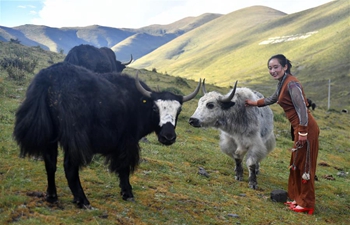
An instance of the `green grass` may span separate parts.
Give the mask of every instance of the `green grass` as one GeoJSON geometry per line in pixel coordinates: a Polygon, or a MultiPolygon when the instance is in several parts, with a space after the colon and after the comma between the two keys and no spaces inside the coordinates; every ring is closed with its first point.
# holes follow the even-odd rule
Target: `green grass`
{"type": "MultiPolygon", "coordinates": [[[[96,156],[91,164],[83,169],[80,174],[83,187],[92,205],[92,210],[78,209],[72,202],[72,195],[67,185],[63,169],[62,152],[60,152],[56,179],[59,198],[59,203],[55,205],[48,204],[41,195],[33,195],[33,192],[46,193],[46,174],[43,161],[30,158],[18,158],[19,150],[12,137],[14,114],[24,96],[26,88],[33,76],[30,73],[24,81],[18,82],[8,79],[5,71],[0,70],[0,201],[0,224],[23,224],[27,225],[58,224],[170,224],[288,224],[347,224],[350,216],[350,204],[349,175],[342,177],[336,176],[339,171],[350,172],[350,154],[349,136],[350,115],[336,111],[329,111],[319,108],[312,112],[321,128],[317,175],[319,179],[316,183],[316,205],[315,214],[311,216],[295,213],[289,210],[281,203],[275,203],[270,200],[271,190],[287,188],[288,171],[291,143],[289,133],[290,126],[281,109],[277,104],[272,106],[275,116],[275,132],[277,139],[277,147],[261,164],[261,172],[258,176],[259,188],[255,190],[249,189],[247,180],[248,172],[244,170],[244,181],[239,182],[234,179],[234,161],[220,151],[218,144],[219,132],[214,129],[197,129],[190,126],[187,121],[196,108],[200,93],[194,100],[185,103],[179,118],[177,130],[178,138],[176,143],[171,146],[164,146],[159,144],[154,134],[147,136],[148,143],[141,142],[141,153],[142,161],[138,169],[131,177],[135,198],[135,202],[126,202],[121,199],[118,178],[113,174],[109,173],[103,157],[96,156]],[[203,167],[209,174],[209,178],[197,174],[199,167],[203,167]],[[336,180],[326,180],[331,174],[336,180]],[[237,219],[229,215],[238,215],[237,219]]],[[[195,81],[188,80],[142,70],[140,77],[154,89],[176,88],[184,94],[192,92],[196,85],[195,81]]],[[[207,91],[215,90],[224,93],[228,92],[227,88],[217,87],[207,84],[207,91]]],[[[128,68],[126,72],[135,75],[135,70],[128,68]]],[[[45,59],[45,51],[40,61],[44,65],[45,59]]],[[[39,53],[32,49],[34,55],[39,53]]]]}

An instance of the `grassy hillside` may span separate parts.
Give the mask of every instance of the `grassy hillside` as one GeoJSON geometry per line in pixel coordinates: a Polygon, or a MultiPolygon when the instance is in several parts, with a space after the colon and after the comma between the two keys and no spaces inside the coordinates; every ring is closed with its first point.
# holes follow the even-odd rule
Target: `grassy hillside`
{"type": "Polygon", "coordinates": [[[117,43],[134,34],[136,32],[132,32],[122,29],[107,27],[95,25],[84,27],[76,27],[58,28],[54,28],[45,26],[26,25],[13,28],[19,31],[24,33],[26,37],[39,43],[49,48],[50,51],[56,52],[60,52],[61,48],[66,55],[69,50],[73,47],[77,45],[84,44],[90,44],[99,47],[105,46],[107,47],[111,47],[117,43]]]}
{"type": "Polygon", "coordinates": [[[255,26],[271,19],[280,18],[286,14],[266,7],[260,7],[259,6],[242,9],[220,17],[200,27],[185,34],[160,48],[148,55],[136,61],[133,67],[143,67],[147,68],[152,65],[160,69],[172,74],[180,73],[185,74],[190,78],[206,71],[206,68],[211,66],[228,54],[231,53],[233,48],[242,45],[247,42],[239,36],[243,32],[251,29],[255,26]],[[181,65],[186,65],[186,67],[181,69],[181,65]],[[195,70],[198,73],[188,73],[195,70]]]}
{"type": "Polygon", "coordinates": [[[155,24],[137,29],[138,32],[142,32],[155,35],[161,35],[166,33],[181,34],[182,34],[201,26],[206,23],[219,17],[223,14],[206,13],[196,17],[187,17],[169,24],[164,25],[156,24],[155,24]]]}
{"type": "Polygon", "coordinates": [[[113,46],[111,48],[115,53],[120,61],[127,61],[131,53],[136,60],[153,51],[163,45],[179,36],[204,24],[221,16],[221,14],[206,13],[196,17],[187,17],[173,23],[165,25],[156,24],[144,27],[137,29],[129,29],[135,33],[135,34],[117,43],[113,46]]]}
{"type": "Polygon", "coordinates": [[[160,46],[170,41],[178,36],[179,35],[173,34],[165,34],[161,36],[156,36],[145,33],[137,33],[125,39],[112,47],[111,48],[115,53],[117,56],[119,61],[127,61],[126,59],[130,58],[130,54],[132,54],[134,59],[138,59],[156,49],[160,46]]]}
{"type": "Polygon", "coordinates": [[[225,87],[233,84],[235,80],[239,80],[240,85],[256,89],[267,95],[271,94],[275,89],[276,84],[270,77],[266,68],[266,63],[269,57],[278,53],[283,53],[292,61],[293,67],[292,71],[304,84],[308,97],[315,100],[319,107],[327,107],[328,80],[331,79],[332,85],[331,107],[338,110],[350,107],[350,91],[348,87],[350,80],[350,53],[348,47],[350,43],[349,14],[350,6],[347,1],[339,0],[315,8],[290,15],[286,15],[265,7],[253,7],[239,10],[223,16],[183,35],[133,63],[132,66],[136,68],[155,68],[159,71],[173,75],[193,79],[205,77],[207,82],[225,87]],[[273,39],[276,39],[274,44],[261,44],[273,39]],[[311,36],[307,37],[310,32],[314,32],[311,36]]]}
{"type": "Polygon", "coordinates": [[[202,25],[222,15],[207,13],[196,17],[187,17],[173,23],[165,25],[152,25],[137,29],[121,28],[117,28],[94,25],[83,27],[69,27],[57,28],[45,26],[41,26],[28,24],[11,28],[0,26],[0,41],[10,41],[10,39],[17,39],[23,44],[29,46],[39,46],[43,49],[67,54],[69,50],[75,46],[82,44],[89,44],[98,47],[112,47],[120,61],[128,61],[131,53],[135,58],[139,58],[157,48],[167,42],[186,32],[202,25]]]}
{"type": "MultiPolygon", "coordinates": [[[[289,210],[281,203],[275,203],[270,200],[271,191],[277,189],[286,190],[291,143],[290,138],[289,124],[280,107],[273,105],[275,132],[277,143],[275,150],[261,163],[261,169],[258,178],[259,186],[258,190],[249,190],[247,178],[249,172],[245,169],[243,182],[234,181],[234,161],[219,151],[219,131],[212,129],[197,129],[190,126],[187,121],[196,108],[200,93],[195,100],[185,103],[179,118],[177,129],[178,139],[173,146],[161,146],[153,133],[147,137],[148,142],[141,142],[142,161],[137,171],[131,177],[136,202],[127,202],[122,200],[119,194],[118,180],[114,174],[109,173],[102,157],[96,155],[92,164],[81,170],[82,185],[94,208],[90,210],[77,209],[72,202],[72,197],[64,175],[62,153],[60,152],[56,179],[60,203],[52,205],[43,201],[46,188],[46,175],[43,161],[30,158],[18,158],[19,150],[12,137],[14,114],[24,97],[26,89],[34,74],[28,74],[20,81],[10,79],[6,71],[0,69],[0,224],[21,224],[26,225],[57,224],[121,224],[126,225],[185,224],[189,225],[206,224],[245,224],[249,225],[274,224],[347,224],[350,216],[350,192],[349,188],[350,154],[349,136],[350,130],[350,115],[330,110],[316,109],[313,113],[321,129],[316,188],[316,209],[314,215],[297,214],[289,210]],[[204,168],[209,174],[209,178],[198,174],[199,167],[204,168]]],[[[140,77],[154,89],[174,88],[184,95],[190,93],[196,85],[196,81],[141,70],[140,77]]],[[[0,42],[0,58],[19,52],[25,54],[27,58],[35,57],[39,59],[36,71],[49,65],[49,61],[59,62],[63,59],[62,55],[44,51],[38,48],[32,48],[0,42]]],[[[224,93],[229,92],[227,88],[207,85],[207,91],[215,90],[224,93]]],[[[126,72],[134,75],[136,70],[127,67],[126,72]]]]}

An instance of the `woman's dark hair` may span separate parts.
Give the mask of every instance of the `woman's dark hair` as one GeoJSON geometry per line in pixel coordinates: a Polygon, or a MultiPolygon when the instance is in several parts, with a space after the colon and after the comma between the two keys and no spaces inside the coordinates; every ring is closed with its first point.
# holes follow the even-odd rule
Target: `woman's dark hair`
{"type": "Polygon", "coordinates": [[[278,54],[273,56],[268,60],[267,65],[269,65],[270,60],[274,59],[278,59],[278,60],[282,67],[285,67],[283,66],[288,65],[288,67],[286,71],[286,73],[291,74],[291,70],[292,66],[291,61],[286,58],[283,54],[278,54]]]}

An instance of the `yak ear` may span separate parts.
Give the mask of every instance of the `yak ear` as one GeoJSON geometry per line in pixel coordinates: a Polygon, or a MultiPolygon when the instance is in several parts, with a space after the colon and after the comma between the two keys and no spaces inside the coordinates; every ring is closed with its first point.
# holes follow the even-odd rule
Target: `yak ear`
{"type": "Polygon", "coordinates": [[[221,107],[221,109],[226,110],[230,109],[231,107],[235,105],[235,102],[225,102],[219,101],[219,103],[221,107]]]}

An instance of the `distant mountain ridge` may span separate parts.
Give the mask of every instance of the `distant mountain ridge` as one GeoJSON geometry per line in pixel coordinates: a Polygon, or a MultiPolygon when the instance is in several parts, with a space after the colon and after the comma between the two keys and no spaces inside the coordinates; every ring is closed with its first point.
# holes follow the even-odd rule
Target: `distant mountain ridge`
{"type": "Polygon", "coordinates": [[[41,46],[43,49],[55,52],[62,52],[67,54],[69,50],[75,46],[82,44],[89,44],[98,47],[107,47],[112,48],[115,52],[118,60],[124,61],[130,60],[130,53],[136,59],[145,55],[162,45],[179,36],[208,22],[221,16],[221,14],[213,14],[208,13],[195,17],[188,17],[173,23],[166,25],[152,25],[138,29],[118,28],[107,27],[95,25],[84,27],[72,27],[54,28],[46,26],[34,25],[27,24],[11,28],[0,26],[0,41],[10,41],[10,39],[18,39],[23,45],[32,46],[41,46]]]}

